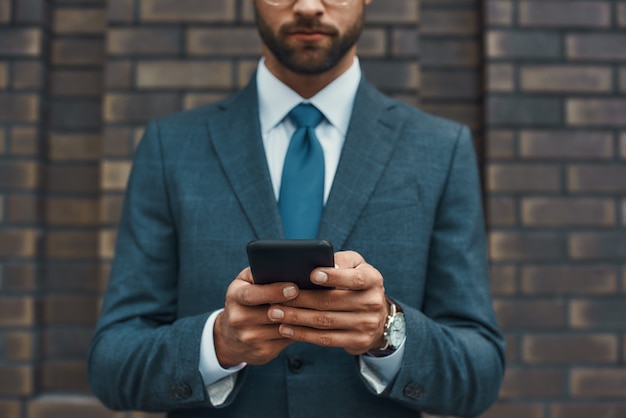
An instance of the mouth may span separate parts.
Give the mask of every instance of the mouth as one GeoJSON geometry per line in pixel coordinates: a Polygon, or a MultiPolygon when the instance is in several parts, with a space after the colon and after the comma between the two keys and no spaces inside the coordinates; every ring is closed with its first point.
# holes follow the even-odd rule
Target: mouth
{"type": "Polygon", "coordinates": [[[318,41],[331,36],[331,34],[327,32],[318,30],[302,29],[297,30],[289,31],[288,35],[298,40],[311,42],[318,41]]]}

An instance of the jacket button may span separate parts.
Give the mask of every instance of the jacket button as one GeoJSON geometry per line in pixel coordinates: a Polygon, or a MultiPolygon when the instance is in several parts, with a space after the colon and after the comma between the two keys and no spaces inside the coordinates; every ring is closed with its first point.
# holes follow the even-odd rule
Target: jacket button
{"type": "Polygon", "coordinates": [[[294,357],[289,359],[288,364],[289,368],[293,373],[297,373],[301,372],[304,365],[303,360],[299,357],[294,357]]]}
{"type": "Polygon", "coordinates": [[[423,395],[425,391],[423,387],[419,385],[414,383],[410,383],[404,388],[403,392],[406,397],[416,400],[419,400],[423,395]]]}
{"type": "Polygon", "coordinates": [[[192,388],[187,384],[181,384],[183,385],[172,387],[170,390],[170,394],[173,399],[178,400],[184,400],[189,398],[192,394],[192,388]]]}

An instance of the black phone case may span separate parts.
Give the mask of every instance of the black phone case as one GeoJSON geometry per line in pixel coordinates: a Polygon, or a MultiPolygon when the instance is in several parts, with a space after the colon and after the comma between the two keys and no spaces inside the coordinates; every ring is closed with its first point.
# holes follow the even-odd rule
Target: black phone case
{"type": "Polygon", "coordinates": [[[310,272],[317,267],[334,267],[334,253],[332,244],[325,240],[257,240],[249,242],[246,248],[250,266],[255,284],[264,284],[276,282],[291,282],[296,283],[300,289],[329,289],[329,288],[313,284],[310,280],[310,272]]]}

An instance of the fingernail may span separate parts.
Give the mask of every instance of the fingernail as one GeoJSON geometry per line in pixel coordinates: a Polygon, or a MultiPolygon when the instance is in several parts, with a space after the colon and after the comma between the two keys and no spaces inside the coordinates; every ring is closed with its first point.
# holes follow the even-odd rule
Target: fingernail
{"type": "Polygon", "coordinates": [[[273,319],[280,319],[284,318],[284,311],[280,309],[276,308],[274,309],[272,309],[270,313],[270,317],[273,319]]]}
{"type": "Polygon", "coordinates": [[[284,325],[280,327],[280,331],[283,336],[285,336],[290,337],[294,335],[294,332],[292,328],[287,326],[284,326],[284,325]]]}
{"type": "Polygon", "coordinates": [[[283,295],[286,297],[290,298],[296,296],[297,292],[295,286],[288,286],[283,289],[283,295]]]}
{"type": "Polygon", "coordinates": [[[321,284],[326,283],[328,277],[325,273],[321,272],[317,272],[312,276],[312,280],[316,283],[321,284]]]}

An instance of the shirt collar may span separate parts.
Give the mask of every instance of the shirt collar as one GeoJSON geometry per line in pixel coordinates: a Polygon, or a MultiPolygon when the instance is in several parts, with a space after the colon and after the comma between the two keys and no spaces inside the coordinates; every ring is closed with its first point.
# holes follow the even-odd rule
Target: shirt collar
{"type": "Polygon", "coordinates": [[[277,78],[267,69],[264,58],[261,59],[256,73],[259,102],[259,114],[262,133],[266,133],[282,121],[294,107],[303,102],[312,104],[320,110],[328,122],[334,126],[343,136],[347,133],[355,97],[361,77],[361,71],[358,58],[354,60],[353,64],[341,75],[314,96],[307,100],[303,98],[277,78]]]}

